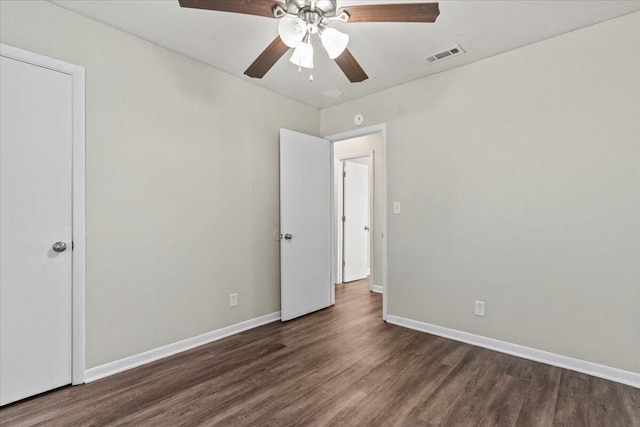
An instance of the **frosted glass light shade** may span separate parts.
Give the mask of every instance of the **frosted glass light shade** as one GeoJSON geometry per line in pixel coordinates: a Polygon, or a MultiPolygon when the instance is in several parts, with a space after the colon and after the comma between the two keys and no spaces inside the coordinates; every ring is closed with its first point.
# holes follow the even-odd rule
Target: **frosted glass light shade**
{"type": "Polygon", "coordinates": [[[346,34],[332,28],[326,28],[320,36],[321,42],[328,54],[331,59],[334,59],[338,57],[343,53],[347,46],[349,41],[349,36],[346,34]]]}
{"type": "Polygon", "coordinates": [[[283,42],[289,47],[295,48],[301,43],[306,33],[306,25],[303,20],[293,16],[287,15],[280,20],[279,27],[279,35],[283,42]]]}
{"type": "Polygon", "coordinates": [[[293,54],[290,59],[291,62],[300,67],[309,68],[313,68],[313,46],[309,43],[300,43],[295,49],[293,54]]]}

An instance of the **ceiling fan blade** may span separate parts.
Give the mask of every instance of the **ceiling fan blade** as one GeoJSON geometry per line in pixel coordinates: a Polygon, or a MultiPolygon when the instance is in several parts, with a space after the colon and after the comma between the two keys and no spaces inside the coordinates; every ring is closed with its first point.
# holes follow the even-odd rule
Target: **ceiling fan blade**
{"type": "Polygon", "coordinates": [[[350,17],[348,23],[367,22],[434,22],[440,13],[438,3],[406,3],[404,4],[389,4],[361,5],[342,8],[339,13],[344,11],[348,13],[350,17]]]}
{"type": "Polygon", "coordinates": [[[353,83],[361,82],[368,79],[367,75],[348,49],[345,50],[339,57],[335,58],[335,61],[342,70],[349,80],[353,83]]]}
{"type": "Polygon", "coordinates": [[[178,0],[181,7],[201,9],[229,12],[261,16],[275,18],[273,10],[279,3],[275,0],[178,0]]]}
{"type": "Polygon", "coordinates": [[[290,48],[282,41],[280,37],[277,37],[258,57],[248,68],[244,73],[246,75],[253,78],[261,79],[290,48]]]}

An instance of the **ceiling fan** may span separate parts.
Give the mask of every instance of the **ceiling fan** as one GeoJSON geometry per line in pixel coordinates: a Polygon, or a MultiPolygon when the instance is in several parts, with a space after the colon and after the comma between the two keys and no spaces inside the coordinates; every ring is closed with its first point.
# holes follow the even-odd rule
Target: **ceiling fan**
{"type": "Polygon", "coordinates": [[[243,74],[253,78],[262,78],[290,48],[295,48],[290,61],[300,68],[313,69],[313,55],[312,36],[318,36],[329,57],[334,60],[352,83],[365,81],[368,76],[347,48],[349,36],[329,26],[336,21],[347,23],[370,22],[434,22],[439,14],[438,3],[404,3],[372,4],[348,6],[338,9],[336,0],[178,0],[181,7],[240,13],[279,19],[279,35],[258,57],[243,74]]]}

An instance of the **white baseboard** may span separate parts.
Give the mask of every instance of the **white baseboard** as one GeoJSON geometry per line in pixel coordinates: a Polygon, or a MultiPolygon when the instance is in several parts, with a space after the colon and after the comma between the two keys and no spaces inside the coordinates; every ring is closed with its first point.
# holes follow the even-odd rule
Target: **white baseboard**
{"type": "Polygon", "coordinates": [[[374,292],[382,294],[383,292],[383,287],[379,285],[374,285],[372,289],[372,292],[374,292]]]}
{"type": "Polygon", "coordinates": [[[124,371],[194,348],[206,344],[216,341],[229,336],[273,322],[281,319],[280,311],[245,321],[203,334],[128,357],[112,362],[85,370],[85,382],[87,383],[124,371]]]}
{"type": "Polygon", "coordinates": [[[579,372],[628,385],[633,387],[640,388],[640,374],[624,370],[553,353],[465,332],[422,322],[388,314],[387,322],[403,327],[444,337],[519,357],[559,367],[579,372]]]}

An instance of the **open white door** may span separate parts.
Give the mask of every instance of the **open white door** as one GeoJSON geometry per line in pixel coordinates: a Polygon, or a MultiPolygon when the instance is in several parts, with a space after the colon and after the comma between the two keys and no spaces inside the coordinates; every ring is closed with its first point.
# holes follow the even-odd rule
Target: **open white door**
{"type": "Polygon", "coordinates": [[[330,141],[281,128],[280,135],[280,200],[281,264],[281,319],[285,321],[310,313],[329,306],[331,302],[331,147],[330,141]]]}
{"type": "Polygon", "coordinates": [[[350,161],[345,161],[344,191],[343,246],[343,257],[344,261],[343,274],[343,281],[348,282],[365,278],[368,274],[368,263],[369,253],[367,245],[369,235],[368,212],[369,208],[368,197],[369,191],[368,187],[369,177],[368,169],[366,165],[350,161]]]}

